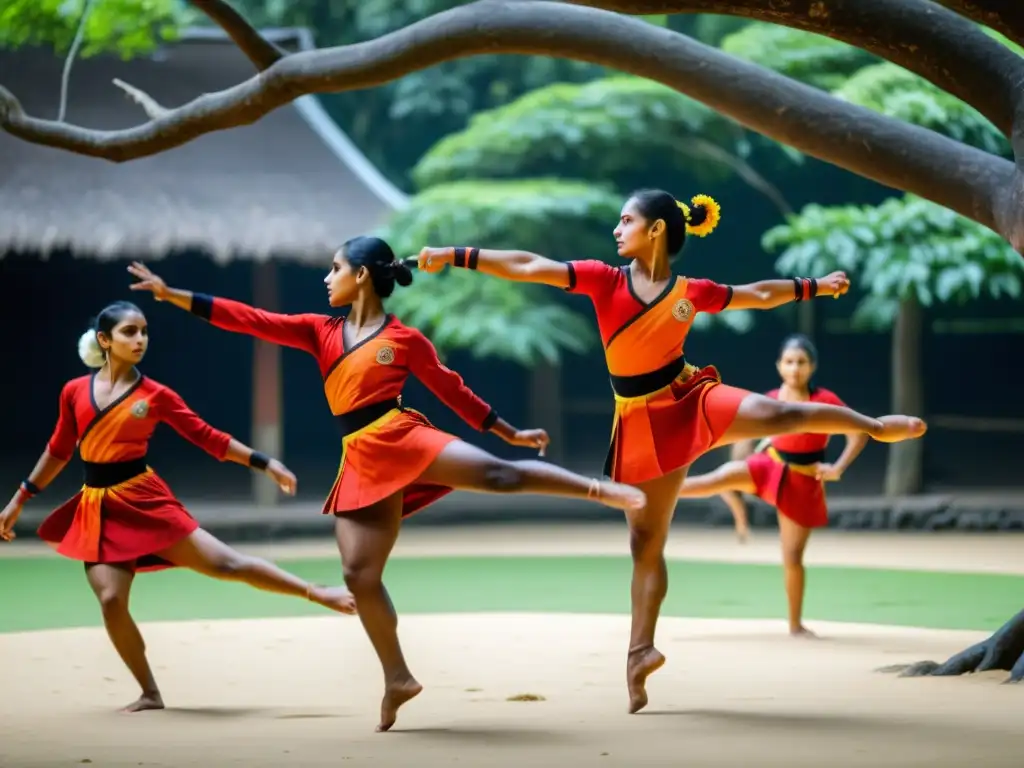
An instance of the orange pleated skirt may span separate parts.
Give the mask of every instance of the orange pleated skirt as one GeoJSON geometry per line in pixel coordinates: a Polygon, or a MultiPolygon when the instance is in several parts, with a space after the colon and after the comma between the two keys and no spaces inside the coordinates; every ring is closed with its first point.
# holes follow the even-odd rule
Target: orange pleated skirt
{"type": "Polygon", "coordinates": [[[814,468],[786,463],[770,449],[766,452],[755,454],[747,458],[746,462],[756,489],[756,495],[777,509],[780,513],[799,525],[808,528],[825,527],[828,522],[828,513],[824,483],[814,477],[814,468]]]}
{"type": "Polygon", "coordinates": [[[175,566],[156,554],[186,538],[200,526],[175,497],[165,482],[151,468],[147,471],[117,485],[105,488],[83,486],[81,490],[49,515],[38,528],[38,536],[63,556],[88,563],[120,564],[134,562],[137,571],[157,570],[175,566]]]}
{"type": "Polygon", "coordinates": [[[723,384],[717,371],[713,366],[698,368],[688,365],[670,385],[648,395],[628,398],[617,395],[611,442],[604,473],[615,481],[631,484],[652,480],[688,465],[715,446],[732,424],[741,402],[751,392],[723,384]]]}
{"type": "Polygon", "coordinates": [[[342,441],[342,453],[338,474],[322,510],[324,514],[341,514],[370,506],[403,490],[403,517],[414,514],[451,492],[451,487],[416,482],[446,446],[459,438],[434,427],[424,415],[414,410],[395,408],[365,427],[346,436],[342,441]]]}

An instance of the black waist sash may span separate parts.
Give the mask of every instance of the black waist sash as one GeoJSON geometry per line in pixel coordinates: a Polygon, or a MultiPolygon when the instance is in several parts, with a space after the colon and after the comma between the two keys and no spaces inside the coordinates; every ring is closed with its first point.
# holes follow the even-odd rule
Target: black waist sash
{"type": "Polygon", "coordinates": [[[336,415],[336,421],[343,438],[359,430],[364,428],[394,409],[402,409],[401,397],[378,402],[341,414],[336,415]]]}
{"type": "Polygon", "coordinates": [[[825,462],[825,449],[809,452],[791,452],[783,451],[773,446],[773,449],[784,462],[788,464],[799,465],[811,465],[825,462]]]}
{"type": "Polygon", "coordinates": [[[84,462],[84,485],[96,488],[106,488],[121,484],[147,471],[146,456],[126,461],[105,463],[84,462]]]}
{"type": "Polygon", "coordinates": [[[615,394],[625,398],[642,397],[657,391],[669,385],[684,369],[686,365],[686,358],[682,356],[659,369],[645,374],[633,376],[620,376],[610,375],[611,386],[615,394]]]}

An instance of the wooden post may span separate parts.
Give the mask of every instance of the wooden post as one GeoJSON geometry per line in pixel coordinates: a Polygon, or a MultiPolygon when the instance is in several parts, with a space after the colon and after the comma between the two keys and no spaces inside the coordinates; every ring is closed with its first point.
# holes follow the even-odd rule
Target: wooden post
{"type": "MultiPolygon", "coordinates": [[[[252,447],[274,458],[283,459],[283,435],[281,393],[280,347],[254,339],[253,377],[252,447]]],[[[279,303],[276,266],[272,260],[252,264],[253,306],[270,311],[279,311],[279,303]]],[[[253,473],[252,493],[254,502],[259,506],[273,506],[279,502],[279,489],[269,477],[262,473],[253,473]]]]}

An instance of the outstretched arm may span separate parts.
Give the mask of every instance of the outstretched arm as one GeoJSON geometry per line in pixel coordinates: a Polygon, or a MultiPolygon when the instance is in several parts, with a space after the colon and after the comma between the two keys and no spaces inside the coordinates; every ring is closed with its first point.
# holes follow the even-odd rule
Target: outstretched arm
{"type": "Polygon", "coordinates": [[[156,300],[168,303],[195,314],[215,326],[228,331],[250,335],[268,342],[301,350],[318,356],[320,331],[328,316],[315,314],[288,315],[265,311],[237,301],[170,287],[158,276],[142,264],[135,261],[127,270],[140,281],[129,286],[133,290],[142,290],[151,292],[156,300]]]}
{"type": "Polygon", "coordinates": [[[543,430],[519,430],[498,416],[494,409],[466,386],[461,376],[441,362],[432,343],[420,332],[416,331],[410,336],[408,365],[410,372],[415,376],[443,402],[474,428],[486,432],[491,432],[512,445],[537,448],[543,454],[549,442],[548,434],[543,430]]]}
{"type": "Polygon", "coordinates": [[[0,540],[10,541],[15,538],[13,527],[20,515],[24,504],[34,496],[40,493],[60,474],[72,457],[78,441],[72,399],[72,388],[66,384],[60,395],[60,409],[57,423],[46,448],[27,477],[23,480],[7,505],[0,513],[0,540]]]}
{"type": "Polygon", "coordinates": [[[540,283],[564,289],[570,287],[570,267],[565,263],[553,260],[540,255],[524,251],[448,247],[440,248],[426,247],[421,250],[417,262],[418,269],[427,272],[438,272],[448,264],[458,268],[467,268],[508,280],[519,282],[540,283]]]}
{"type": "Polygon", "coordinates": [[[810,300],[820,296],[832,296],[837,298],[849,290],[849,281],[844,272],[835,272],[823,278],[794,278],[767,280],[745,285],[732,286],[731,299],[724,310],[756,309],[761,310],[772,309],[794,301],[810,300]]]}
{"type": "Polygon", "coordinates": [[[230,461],[269,474],[287,494],[294,495],[296,487],[296,478],[281,462],[252,449],[226,433],[213,427],[192,410],[178,394],[169,389],[163,389],[159,404],[159,417],[180,435],[220,461],[230,461]]]}

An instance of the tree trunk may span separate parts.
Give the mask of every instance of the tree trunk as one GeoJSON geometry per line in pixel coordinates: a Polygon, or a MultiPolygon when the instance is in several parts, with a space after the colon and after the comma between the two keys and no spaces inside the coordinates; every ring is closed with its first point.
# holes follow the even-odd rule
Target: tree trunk
{"type": "MultiPolygon", "coordinates": [[[[251,446],[273,458],[282,458],[282,421],[280,347],[254,339],[251,446]]],[[[268,311],[278,311],[277,269],[272,260],[252,264],[253,304],[268,311]]],[[[275,506],[279,499],[279,489],[272,479],[264,473],[252,472],[252,492],[254,502],[259,506],[275,506]]]]}
{"type": "Polygon", "coordinates": [[[564,456],[564,411],[563,407],[561,365],[539,362],[531,371],[529,411],[529,428],[544,428],[552,439],[545,457],[552,462],[562,464],[564,456]]]}
{"type": "MultiPolygon", "coordinates": [[[[892,333],[891,389],[892,413],[924,417],[924,392],[922,372],[922,355],[923,309],[915,298],[902,300],[892,333]]],[[[885,495],[891,497],[910,495],[921,491],[923,483],[923,440],[910,440],[890,445],[885,480],[885,495]]]]}

